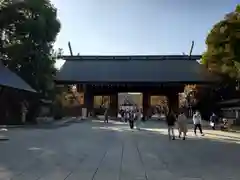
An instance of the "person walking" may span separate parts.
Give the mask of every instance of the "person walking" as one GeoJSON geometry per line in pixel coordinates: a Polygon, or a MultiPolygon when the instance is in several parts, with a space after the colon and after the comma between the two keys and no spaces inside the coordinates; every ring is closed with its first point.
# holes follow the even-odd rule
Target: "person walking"
{"type": "Polygon", "coordinates": [[[140,109],[137,109],[136,112],[136,127],[139,131],[140,130],[141,118],[141,113],[140,109]]]}
{"type": "Polygon", "coordinates": [[[181,111],[179,115],[177,120],[179,133],[179,138],[181,138],[181,134],[183,133],[183,140],[185,140],[187,132],[187,118],[183,111],[181,111]]]}
{"type": "Polygon", "coordinates": [[[171,109],[168,114],[166,119],[168,127],[168,133],[169,139],[175,140],[174,128],[176,120],[176,117],[173,111],[171,109]]]}
{"type": "Polygon", "coordinates": [[[212,113],[211,117],[210,118],[210,125],[213,130],[215,130],[216,125],[217,121],[217,115],[216,117],[215,113],[212,113]]]}
{"type": "Polygon", "coordinates": [[[134,129],[134,112],[131,110],[130,109],[129,116],[129,120],[128,118],[130,129],[134,129]]]}
{"type": "Polygon", "coordinates": [[[108,112],[109,108],[107,107],[104,113],[104,123],[108,123],[108,120],[109,116],[108,118],[108,112]]]}
{"type": "Polygon", "coordinates": [[[126,109],[124,113],[124,122],[128,122],[130,117],[130,113],[128,109],[126,109]]]}
{"type": "Polygon", "coordinates": [[[121,120],[119,121],[124,122],[124,111],[121,107],[119,112],[121,120]]]}
{"type": "Polygon", "coordinates": [[[196,131],[198,128],[202,136],[204,136],[202,129],[202,120],[201,115],[199,111],[195,111],[197,112],[193,115],[194,130],[195,136],[196,134],[197,136],[196,131]]]}

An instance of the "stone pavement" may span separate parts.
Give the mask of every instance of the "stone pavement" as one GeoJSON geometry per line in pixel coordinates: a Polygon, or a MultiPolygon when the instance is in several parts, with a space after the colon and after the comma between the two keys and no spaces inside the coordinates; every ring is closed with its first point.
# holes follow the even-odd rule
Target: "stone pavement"
{"type": "Polygon", "coordinates": [[[82,180],[161,180],[225,180],[229,179],[234,180],[240,180],[240,174],[239,169],[240,161],[238,160],[240,149],[240,138],[239,134],[227,134],[227,135],[235,140],[230,140],[225,138],[226,134],[220,133],[222,132],[206,130],[206,136],[193,136],[190,128],[187,141],[178,140],[172,141],[168,140],[166,127],[164,123],[155,121],[150,121],[142,124],[142,131],[130,130],[127,124],[114,121],[106,124],[98,120],[91,120],[77,123],[55,129],[9,129],[5,134],[11,139],[8,141],[0,141],[0,180],[82,180]]]}
{"type": "Polygon", "coordinates": [[[78,118],[74,117],[65,117],[59,120],[56,120],[52,117],[43,117],[41,118],[37,118],[37,124],[30,124],[14,125],[0,125],[0,131],[1,129],[18,128],[26,128],[30,127],[31,128],[43,126],[52,125],[63,125],[63,124],[78,120],[80,121],[80,120],[79,116],[78,118]]]}

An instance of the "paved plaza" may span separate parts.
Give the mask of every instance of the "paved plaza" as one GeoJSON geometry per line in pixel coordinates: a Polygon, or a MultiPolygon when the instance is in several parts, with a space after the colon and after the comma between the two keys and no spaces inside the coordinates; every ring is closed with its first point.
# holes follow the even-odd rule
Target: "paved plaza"
{"type": "Polygon", "coordinates": [[[190,129],[187,141],[180,140],[168,141],[166,126],[163,122],[150,121],[142,125],[142,131],[135,130],[131,131],[127,125],[113,120],[108,125],[98,120],[91,120],[82,122],[69,124],[65,126],[59,126],[36,128],[17,128],[6,131],[0,133],[5,135],[10,139],[7,141],[0,141],[0,180],[6,180],[10,179],[17,180],[121,180],[229,180],[240,180],[240,161],[239,157],[240,149],[240,135],[235,133],[224,133],[217,131],[205,130],[206,135],[204,137],[198,136],[194,136],[190,129]]]}

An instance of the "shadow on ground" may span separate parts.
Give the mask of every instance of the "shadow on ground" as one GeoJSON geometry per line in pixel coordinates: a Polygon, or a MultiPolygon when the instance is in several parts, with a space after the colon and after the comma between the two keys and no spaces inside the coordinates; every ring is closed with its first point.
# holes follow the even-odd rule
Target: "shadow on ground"
{"type": "MultiPolygon", "coordinates": [[[[151,121],[147,122],[142,122],[140,126],[140,130],[135,129],[131,130],[128,126],[125,126],[129,124],[128,123],[113,121],[109,121],[109,123],[105,123],[102,121],[95,120],[97,121],[92,121],[93,123],[93,129],[105,130],[109,131],[113,131],[133,133],[138,133],[136,134],[142,133],[152,135],[150,134],[168,136],[167,128],[164,122],[151,121]],[[98,124],[95,127],[94,124],[98,124]]],[[[201,136],[200,134],[196,136],[194,135],[193,130],[194,129],[190,128],[188,130],[188,137],[187,135],[188,140],[207,140],[220,142],[231,143],[235,143],[240,144],[240,134],[238,133],[233,134],[235,133],[222,132],[218,130],[212,130],[206,129],[204,132],[205,136],[201,136]]],[[[175,134],[177,137],[178,133],[177,129],[175,129],[175,130],[175,134]]]]}

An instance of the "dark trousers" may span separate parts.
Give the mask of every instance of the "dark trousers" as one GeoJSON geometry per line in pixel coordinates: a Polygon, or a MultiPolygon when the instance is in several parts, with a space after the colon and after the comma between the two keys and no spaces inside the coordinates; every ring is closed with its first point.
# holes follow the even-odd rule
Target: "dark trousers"
{"type": "Polygon", "coordinates": [[[108,116],[105,116],[104,122],[107,122],[108,124],[108,116]]]}
{"type": "Polygon", "coordinates": [[[131,129],[135,128],[134,127],[134,121],[133,120],[129,120],[129,124],[131,129]]]}
{"type": "Polygon", "coordinates": [[[215,129],[216,123],[214,121],[210,121],[211,124],[212,122],[211,127],[214,131],[215,129]]]}
{"type": "Polygon", "coordinates": [[[202,135],[203,134],[202,129],[202,128],[201,124],[195,124],[194,127],[194,131],[195,135],[196,133],[197,127],[202,135]]]}

